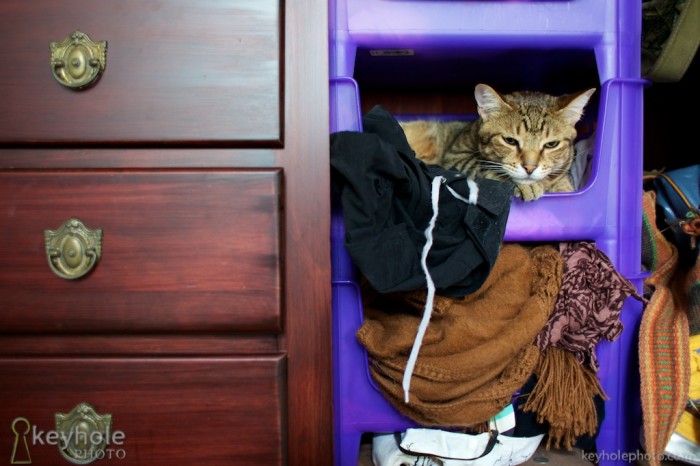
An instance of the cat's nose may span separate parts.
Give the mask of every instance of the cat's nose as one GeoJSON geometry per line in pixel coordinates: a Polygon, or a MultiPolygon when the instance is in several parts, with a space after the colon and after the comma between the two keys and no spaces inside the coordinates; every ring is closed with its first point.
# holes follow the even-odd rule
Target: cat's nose
{"type": "Polygon", "coordinates": [[[533,173],[537,167],[536,165],[523,165],[523,167],[527,173],[529,175],[533,173]]]}

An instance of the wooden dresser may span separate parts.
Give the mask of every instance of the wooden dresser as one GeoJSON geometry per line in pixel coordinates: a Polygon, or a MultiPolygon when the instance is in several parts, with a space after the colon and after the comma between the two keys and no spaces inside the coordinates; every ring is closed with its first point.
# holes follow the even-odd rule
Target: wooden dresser
{"type": "Polygon", "coordinates": [[[325,0],[122,0],[118,1],[4,0],[0,4],[4,71],[0,76],[0,422],[0,464],[210,465],[331,465],[333,456],[330,290],[327,6],[325,0]]]}

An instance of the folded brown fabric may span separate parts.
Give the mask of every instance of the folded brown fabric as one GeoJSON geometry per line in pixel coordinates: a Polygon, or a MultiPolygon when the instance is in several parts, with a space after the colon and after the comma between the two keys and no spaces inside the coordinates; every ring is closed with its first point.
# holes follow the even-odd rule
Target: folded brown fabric
{"type": "Polygon", "coordinates": [[[403,374],[421,317],[426,296],[425,290],[376,296],[365,302],[365,321],[357,333],[358,340],[368,351],[371,361],[371,374],[387,399],[400,411],[421,425],[448,427],[477,425],[487,421],[510,403],[511,398],[533,372],[541,354],[532,342],[547,321],[561,285],[563,262],[557,249],[552,246],[527,247],[517,244],[504,244],[491,273],[480,289],[464,298],[436,297],[431,321],[424,338],[412,378],[409,403],[404,403],[402,384],[403,374]]]}

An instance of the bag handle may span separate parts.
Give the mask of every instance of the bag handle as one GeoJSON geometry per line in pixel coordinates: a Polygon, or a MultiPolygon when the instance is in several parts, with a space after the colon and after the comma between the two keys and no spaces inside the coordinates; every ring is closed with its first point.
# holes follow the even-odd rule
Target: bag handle
{"type": "Polygon", "coordinates": [[[659,174],[658,176],[663,178],[676,192],[686,206],[689,210],[697,215],[700,213],[698,210],[698,206],[693,206],[678,185],[674,182],[672,178],[665,174],[659,174]]]}

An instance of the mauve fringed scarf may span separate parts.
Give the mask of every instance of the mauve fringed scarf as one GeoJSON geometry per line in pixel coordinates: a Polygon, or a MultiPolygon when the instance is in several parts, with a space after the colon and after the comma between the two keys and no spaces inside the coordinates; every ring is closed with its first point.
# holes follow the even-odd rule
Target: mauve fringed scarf
{"type": "Polygon", "coordinates": [[[536,370],[537,383],[523,407],[524,411],[536,413],[538,421],[549,425],[547,446],[562,447],[571,450],[577,438],[583,435],[595,436],[599,424],[594,401],[595,396],[607,398],[597,378],[598,363],[595,354],[595,347],[602,338],[612,341],[622,332],[620,314],[623,303],[630,296],[641,299],[633,285],[616,271],[606,255],[589,242],[560,243],[560,253],[564,262],[564,270],[561,288],[547,324],[538,335],[535,344],[543,352],[536,370]]]}
{"type": "Polygon", "coordinates": [[[578,362],[596,372],[599,368],[594,349],[600,340],[605,339],[612,341],[618,337],[622,330],[620,314],[623,303],[629,296],[642,300],[633,284],[617,272],[606,255],[593,244],[585,242],[560,243],[560,254],[565,262],[561,288],[549,321],[537,337],[536,344],[541,351],[553,346],[573,353],[578,362]]]}

